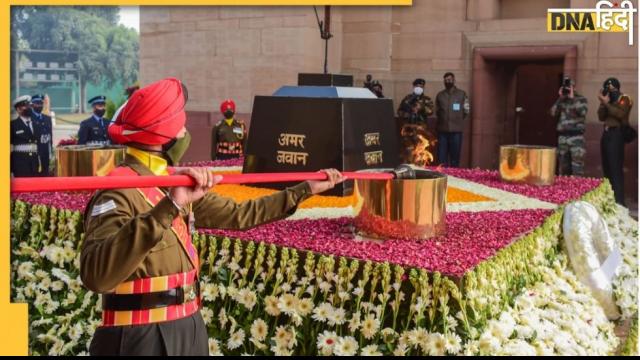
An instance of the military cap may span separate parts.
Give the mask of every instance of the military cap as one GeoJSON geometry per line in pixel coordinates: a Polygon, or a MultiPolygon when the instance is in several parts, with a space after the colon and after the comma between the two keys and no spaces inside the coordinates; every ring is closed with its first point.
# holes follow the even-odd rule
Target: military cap
{"type": "Polygon", "coordinates": [[[24,95],[17,97],[13,102],[13,104],[14,108],[15,108],[20,105],[27,105],[30,103],[31,99],[32,98],[28,95],[24,95]]]}
{"type": "Polygon", "coordinates": [[[106,102],[106,96],[102,95],[98,95],[90,99],[88,102],[90,105],[103,104],[106,102]]]}

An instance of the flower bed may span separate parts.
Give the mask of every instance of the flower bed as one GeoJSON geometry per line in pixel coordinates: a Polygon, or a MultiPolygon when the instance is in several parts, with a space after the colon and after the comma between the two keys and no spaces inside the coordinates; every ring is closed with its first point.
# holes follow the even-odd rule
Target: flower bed
{"type": "MultiPolygon", "coordinates": [[[[509,210],[447,213],[448,235],[424,243],[390,240],[384,243],[356,242],[348,217],[280,221],[245,232],[229,232],[203,228],[194,239],[202,258],[204,317],[209,329],[211,353],[240,354],[424,354],[500,353],[559,352],[559,348],[538,344],[524,333],[520,342],[484,334],[492,334],[493,320],[509,315],[522,327],[520,299],[545,285],[554,289],[551,294],[542,293],[534,308],[584,304],[569,317],[555,319],[545,311],[536,312],[548,331],[542,339],[549,341],[566,328],[560,320],[575,323],[574,332],[567,332],[572,339],[585,327],[589,329],[583,344],[602,344],[582,347],[587,353],[610,353],[616,342],[608,337],[610,323],[602,322],[589,294],[568,279],[559,244],[562,207],[551,209],[509,210]],[[591,321],[578,322],[575,315],[593,313],[591,321]],[[579,294],[563,301],[556,294],[562,291],[579,294]],[[500,351],[491,348],[497,340],[501,340],[500,351]]],[[[85,351],[89,340],[99,322],[99,297],[82,289],[78,275],[78,251],[81,238],[81,212],[56,209],[60,205],[80,207],[58,193],[55,202],[25,194],[12,202],[12,299],[30,303],[30,349],[33,354],[77,354],[85,351]],[[32,201],[50,201],[45,206],[32,201]]],[[[594,205],[610,218],[616,214],[611,190],[605,182],[580,197],[594,205]]],[[[324,209],[335,209],[329,201],[324,207],[301,209],[317,215],[324,209]]],[[[75,194],[87,201],[88,194],[75,194]]]]}

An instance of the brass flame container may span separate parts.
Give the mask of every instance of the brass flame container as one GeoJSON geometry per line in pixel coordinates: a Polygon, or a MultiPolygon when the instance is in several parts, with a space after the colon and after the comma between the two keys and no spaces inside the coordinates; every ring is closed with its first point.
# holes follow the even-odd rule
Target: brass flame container
{"type": "MultiPolygon", "coordinates": [[[[370,237],[381,239],[395,238],[426,239],[444,234],[446,230],[446,204],[447,176],[441,173],[425,170],[416,170],[416,179],[388,180],[355,180],[354,191],[357,198],[356,215],[354,224],[360,234],[370,237]]],[[[392,169],[371,169],[362,171],[388,172],[392,169]]]]}
{"type": "Polygon", "coordinates": [[[535,185],[549,185],[554,184],[556,163],[556,148],[543,146],[517,145],[506,145],[500,147],[500,161],[499,168],[500,176],[503,181],[517,183],[523,183],[535,185]]]}
{"type": "Polygon", "coordinates": [[[110,171],[124,160],[126,147],[122,146],[112,145],[107,146],[101,145],[68,145],[66,146],[60,146],[56,148],[57,166],[57,176],[106,176],[110,171]]]}

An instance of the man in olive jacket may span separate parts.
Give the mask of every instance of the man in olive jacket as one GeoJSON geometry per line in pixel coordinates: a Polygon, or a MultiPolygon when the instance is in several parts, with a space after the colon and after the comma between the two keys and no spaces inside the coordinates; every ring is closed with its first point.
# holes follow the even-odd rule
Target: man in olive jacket
{"type": "Polygon", "coordinates": [[[470,105],[466,93],[455,86],[455,75],[449,72],[444,75],[444,81],[445,89],[439,92],[436,97],[436,106],[438,141],[438,160],[440,164],[452,167],[459,167],[462,142],[462,135],[470,114],[470,105]]]}

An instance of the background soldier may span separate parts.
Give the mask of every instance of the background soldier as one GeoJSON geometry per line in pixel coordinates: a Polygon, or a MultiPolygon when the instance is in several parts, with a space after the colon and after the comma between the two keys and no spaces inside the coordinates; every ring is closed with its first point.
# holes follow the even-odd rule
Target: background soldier
{"type": "Polygon", "coordinates": [[[440,164],[453,167],[459,167],[461,150],[463,139],[463,132],[469,117],[470,111],[470,105],[466,93],[455,86],[455,77],[453,73],[448,72],[444,74],[444,81],[445,89],[439,92],[436,97],[436,105],[438,140],[438,160],[440,164]]]}
{"type": "Polygon", "coordinates": [[[82,145],[87,144],[95,144],[104,145],[109,143],[109,138],[107,130],[111,121],[104,118],[106,97],[101,95],[91,98],[89,101],[93,108],[93,113],[91,117],[81,122],[78,134],[78,144],[82,145]]]}
{"type": "MultiPolygon", "coordinates": [[[[283,218],[294,213],[299,203],[310,196],[328,190],[344,179],[336,169],[327,169],[328,180],[305,182],[265,197],[238,203],[210,192],[211,188],[222,179],[205,168],[184,168],[175,173],[191,176],[195,181],[195,187],[128,189],[100,191],[94,195],[85,210],[85,239],[82,245],[80,272],[83,283],[89,289],[102,294],[102,326],[95,331],[90,347],[90,355],[208,355],[208,335],[206,326],[200,313],[199,275],[199,257],[189,235],[197,227],[236,229],[247,228],[283,218]]],[[[187,147],[185,103],[187,99],[183,86],[177,79],[165,79],[136,91],[115,118],[109,132],[114,142],[127,145],[125,163],[113,171],[110,176],[167,175],[169,162],[177,164],[187,147]]]]}
{"type": "Polygon", "coordinates": [[[224,115],[224,119],[220,120],[214,127],[212,131],[211,160],[221,160],[235,158],[242,156],[247,133],[245,123],[234,118],[236,106],[233,100],[227,99],[222,102],[220,106],[220,112],[224,115]]]}
{"type": "Polygon", "coordinates": [[[31,96],[26,95],[16,98],[13,103],[14,108],[18,114],[17,118],[11,121],[10,126],[10,135],[11,153],[10,166],[12,175],[16,177],[30,177],[43,176],[43,165],[38,153],[38,144],[42,133],[40,123],[32,121],[30,104],[31,96]]]}
{"type": "Polygon", "coordinates": [[[558,167],[560,175],[584,175],[584,160],[586,152],[586,146],[584,137],[586,116],[588,110],[586,98],[575,91],[575,84],[569,77],[565,77],[562,86],[558,91],[559,97],[551,109],[551,115],[557,118],[558,144],[558,167]]]}
{"type": "Polygon", "coordinates": [[[32,122],[40,124],[41,133],[38,144],[38,152],[43,168],[43,175],[46,176],[50,175],[49,168],[50,158],[51,160],[53,152],[52,139],[52,121],[51,117],[43,113],[45,95],[41,94],[32,95],[31,101],[32,115],[31,113],[32,122]]]}
{"type": "Polygon", "coordinates": [[[433,114],[434,104],[431,98],[424,94],[424,89],[426,82],[423,78],[419,78],[414,80],[413,84],[414,88],[412,93],[405,96],[402,101],[397,111],[397,115],[401,123],[404,124],[410,119],[414,102],[417,101],[419,106],[418,110],[418,114],[426,121],[427,118],[433,114]]]}
{"type": "Polygon", "coordinates": [[[597,97],[600,101],[600,105],[598,109],[598,117],[600,121],[604,122],[604,130],[601,140],[601,151],[603,172],[605,177],[609,180],[613,189],[615,197],[617,203],[624,206],[624,174],[623,170],[624,160],[624,135],[622,127],[629,125],[629,114],[633,105],[632,99],[627,95],[621,93],[619,80],[615,78],[610,78],[605,81],[602,91],[597,97]]]}

